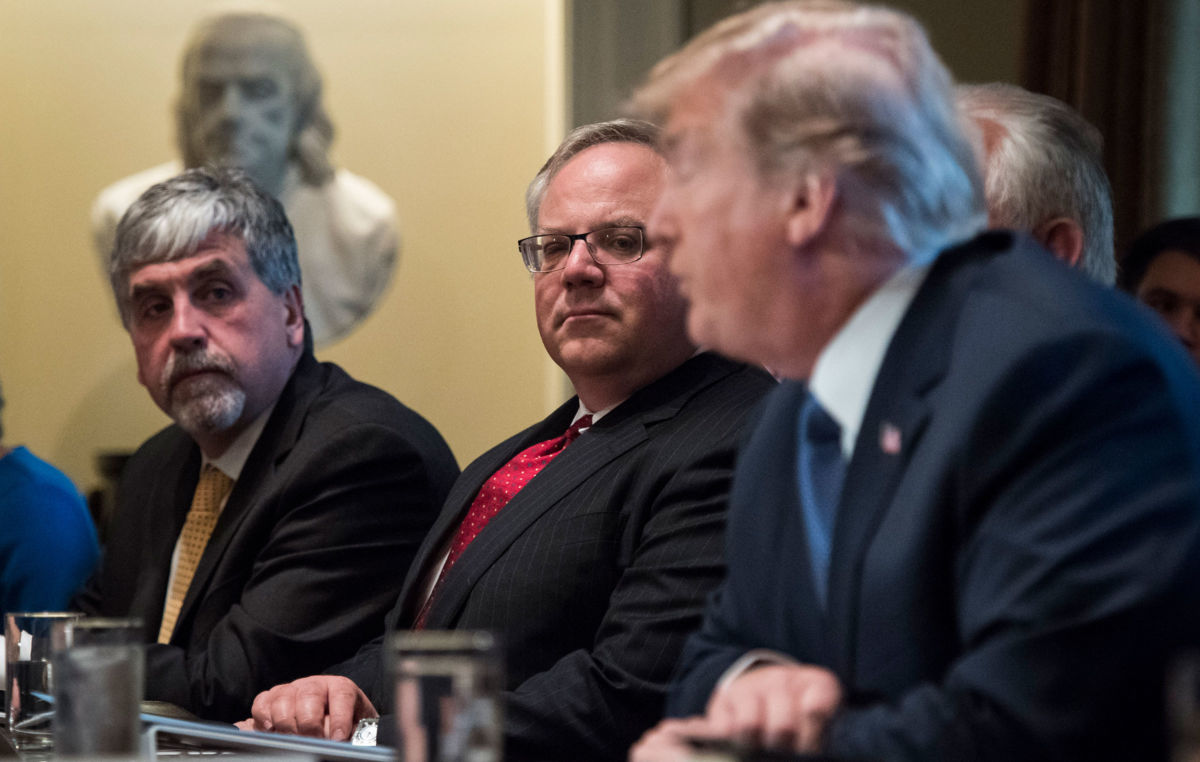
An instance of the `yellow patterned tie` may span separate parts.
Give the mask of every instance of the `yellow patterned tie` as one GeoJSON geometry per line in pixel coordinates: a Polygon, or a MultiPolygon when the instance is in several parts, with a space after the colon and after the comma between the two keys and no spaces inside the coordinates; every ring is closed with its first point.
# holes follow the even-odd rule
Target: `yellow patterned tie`
{"type": "Polygon", "coordinates": [[[177,565],[163,615],[158,639],[159,643],[168,643],[172,635],[182,604],[219,515],[222,502],[229,493],[234,481],[210,463],[204,466],[195,490],[192,503],[179,537],[179,548],[177,565]]]}

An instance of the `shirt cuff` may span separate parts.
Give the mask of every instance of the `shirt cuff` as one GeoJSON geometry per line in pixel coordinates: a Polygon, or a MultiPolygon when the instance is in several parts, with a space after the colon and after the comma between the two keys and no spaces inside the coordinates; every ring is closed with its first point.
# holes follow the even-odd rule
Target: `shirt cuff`
{"type": "Polygon", "coordinates": [[[715,694],[746,672],[757,667],[769,665],[795,665],[801,663],[786,654],[767,649],[752,649],[741,656],[726,669],[714,687],[713,694],[715,694]]]}

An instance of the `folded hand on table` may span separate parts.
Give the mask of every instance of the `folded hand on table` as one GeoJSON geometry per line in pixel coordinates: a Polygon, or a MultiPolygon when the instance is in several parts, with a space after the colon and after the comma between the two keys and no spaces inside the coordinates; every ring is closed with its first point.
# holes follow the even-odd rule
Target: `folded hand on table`
{"type": "Polygon", "coordinates": [[[340,741],[348,740],[359,719],[379,716],[377,711],[363,692],[354,682],[344,677],[320,675],[302,678],[264,691],[255,698],[251,709],[252,717],[235,724],[242,730],[269,731],[327,738],[340,741]]]}
{"type": "Polygon", "coordinates": [[[710,699],[704,716],[677,720],[665,720],[644,735],[631,751],[631,762],[674,762],[688,758],[689,750],[687,739],[691,737],[726,739],[751,748],[790,750],[799,753],[817,752],[822,748],[826,727],[842,703],[842,688],[833,673],[820,667],[788,664],[763,666],[750,669],[716,690],[710,699]]]}

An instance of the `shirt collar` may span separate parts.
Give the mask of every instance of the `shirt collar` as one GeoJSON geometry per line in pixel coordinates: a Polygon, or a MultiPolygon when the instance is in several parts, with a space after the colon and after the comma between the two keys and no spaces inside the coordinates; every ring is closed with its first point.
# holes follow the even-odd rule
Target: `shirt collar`
{"type": "Polygon", "coordinates": [[[849,461],[882,360],[899,324],[927,273],[929,264],[904,267],[894,274],[861,305],[820,353],[809,381],[810,391],[840,426],[842,452],[849,461]]]}
{"type": "MultiPolygon", "coordinates": [[[[595,425],[599,420],[622,404],[625,400],[624,399],[599,411],[591,411],[580,401],[578,406],[578,410],[572,420],[572,425],[580,418],[586,415],[592,415],[592,425],[595,425]]],[[[694,358],[708,351],[707,349],[699,346],[689,358],[689,360],[694,358]]]]}
{"type": "Polygon", "coordinates": [[[203,456],[201,466],[211,464],[235,482],[238,478],[253,448],[261,434],[275,406],[272,404],[243,430],[221,456],[213,459],[203,456]]]}
{"type": "Polygon", "coordinates": [[[576,413],[571,422],[573,424],[585,415],[592,415],[592,420],[591,425],[595,425],[599,420],[617,407],[621,402],[599,411],[591,411],[581,402],[580,402],[576,413]]]}

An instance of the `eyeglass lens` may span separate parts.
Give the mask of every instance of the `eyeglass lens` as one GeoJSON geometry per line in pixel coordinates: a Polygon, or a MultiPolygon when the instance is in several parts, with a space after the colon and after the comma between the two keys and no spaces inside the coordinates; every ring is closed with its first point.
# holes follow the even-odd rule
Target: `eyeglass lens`
{"type": "Polygon", "coordinates": [[[574,235],[560,234],[543,234],[521,239],[518,244],[527,266],[535,272],[551,271],[563,268],[572,248],[578,240],[583,239],[592,258],[599,264],[625,264],[639,259],[643,251],[644,233],[640,227],[611,227],[574,235]]]}

